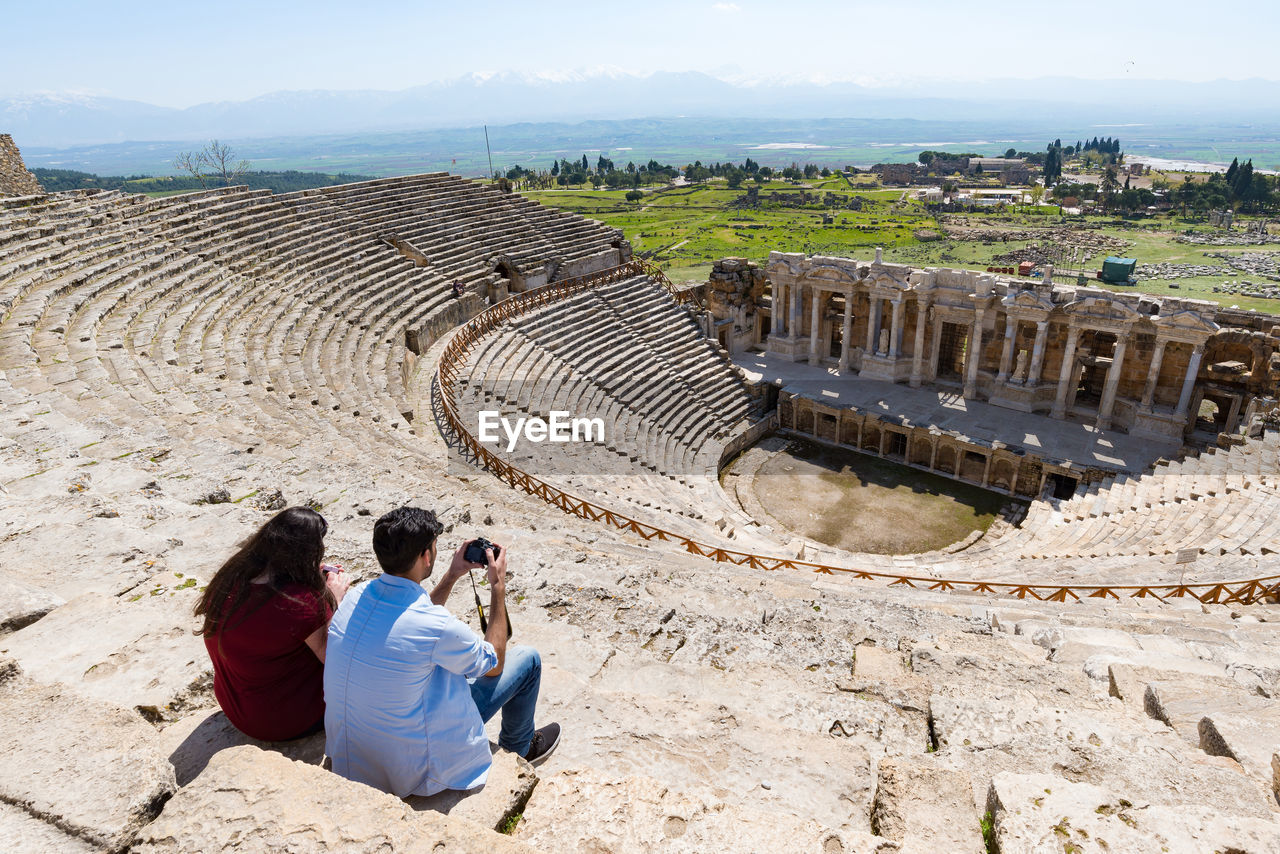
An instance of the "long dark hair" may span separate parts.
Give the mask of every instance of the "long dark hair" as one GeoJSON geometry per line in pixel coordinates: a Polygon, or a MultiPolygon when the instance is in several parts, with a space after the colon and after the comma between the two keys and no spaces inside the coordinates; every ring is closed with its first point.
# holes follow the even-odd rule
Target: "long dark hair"
{"type": "Polygon", "coordinates": [[[292,507],[280,512],[240,545],[237,550],[215,573],[194,610],[195,616],[205,618],[197,634],[211,637],[227,627],[226,622],[252,594],[251,580],[265,573],[267,577],[265,586],[274,593],[287,596],[283,588],[287,585],[297,585],[321,595],[332,609],[337,604],[327,587],[320,567],[327,524],[320,514],[306,507],[292,507]]]}

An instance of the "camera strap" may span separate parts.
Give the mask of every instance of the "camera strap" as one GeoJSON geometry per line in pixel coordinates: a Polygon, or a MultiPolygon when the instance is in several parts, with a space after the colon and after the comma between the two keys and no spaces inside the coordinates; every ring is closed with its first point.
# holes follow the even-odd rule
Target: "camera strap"
{"type": "Polygon", "coordinates": [[[468,573],[470,578],[480,623],[482,634],[487,632],[487,620],[477,589],[472,569],[468,566],[468,573]]]}

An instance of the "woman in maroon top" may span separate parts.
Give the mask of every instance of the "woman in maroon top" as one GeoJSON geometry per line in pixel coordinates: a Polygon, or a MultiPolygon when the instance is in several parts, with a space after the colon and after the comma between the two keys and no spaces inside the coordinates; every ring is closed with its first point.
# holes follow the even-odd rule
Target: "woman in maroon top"
{"type": "Polygon", "coordinates": [[[197,634],[202,634],[214,668],[214,693],[227,718],[246,735],[265,741],[289,740],[321,730],[324,721],[323,668],[328,622],[349,584],[340,567],[322,566],[323,539],[328,527],[322,516],[306,507],[294,507],[280,512],[240,546],[215,574],[194,612],[205,619],[197,634]]]}

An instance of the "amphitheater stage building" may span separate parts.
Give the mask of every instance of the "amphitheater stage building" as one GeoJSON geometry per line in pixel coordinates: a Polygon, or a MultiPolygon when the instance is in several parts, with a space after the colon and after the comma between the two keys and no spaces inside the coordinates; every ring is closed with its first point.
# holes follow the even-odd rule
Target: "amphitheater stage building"
{"type": "Polygon", "coordinates": [[[995,449],[1021,455],[1032,455],[1065,472],[1099,470],[1130,473],[1144,470],[1161,458],[1174,456],[1182,443],[1173,440],[1138,437],[1076,421],[1048,419],[1041,415],[1014,411],[979,400],[967,400],[958,391],[933,387],[912,388],[907,385],[865,378],[853,371],[792,361],[771,352],[740,352],[733,357],[749,382],[763,382],[778,388],[786,420],[780,426],[828,440],[816,422],[823,417],[836,420],[840,441],[858,448],[855,425],[883,421],[886,445],[891,444],[893,435],[921,435],[931,454],[933,466],[922,465],[936,470],[937,458],[932,450],[944,436],[983,455],[995,449]],[[849,429],[838,429],[848,420],[849,429]],[[804,423],[803,411],[811,421],[804,423]]]}
{"type": "Polygon", "coordinates": [[[1107,291],[1082,281],[1055,283],[1051,267],[1041,280],[946,268],[917,268],[885,262],[879,249],[873,261],[773,252],[762,267],[737,258],[717,262],[705,287],[707,332],[748,368],[778,387],[777,426],[1025,497],[1038,497],[1051,478],[1059,495],[1118,471],[1134,471],[1183,448],[1235,442],[1274,407],[1280,382],[1280,317],[1225,309],[1207,301],[1107,291]]]}

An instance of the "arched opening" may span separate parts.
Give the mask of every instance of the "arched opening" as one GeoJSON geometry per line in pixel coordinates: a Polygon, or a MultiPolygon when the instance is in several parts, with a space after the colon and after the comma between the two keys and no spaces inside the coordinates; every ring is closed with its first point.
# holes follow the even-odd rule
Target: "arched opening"
{"type": "Polygon", "coordinates": [[[838,417],[830,413],[823,412],[818,414],[817,425],[817,434],[818,438],[829,441],[838,441],[837,433],[838,427],[838,417]]]}
{"type": "Polygon", "coordinates": [[[930,462],[932,453],[932,446],[929,440],[923,437],[918,437],[913,441],[908,461],[917,465],[928,466],[930,462]]]}
{"type": "Polygon", "coordinates": [[[876,426],[868,426],[864,429],[861,448],[878,454],[880,446],[881,434],[881,429],[876,426]]]}
{"type": "Polygon", "coordinates": [[[992,467],[992,474],[989,483],[992,486],[1008,490],[1011,488],[1014,471],[1014,466],[1012,462],[1008,460],[997,460],[992,467]]]}
{"type": "Polygon", "coordinates": [[[516,293],[525,290],[525,284],[524,279],[510,262],[505,259],[498,259],[493,268],[493,272],[497,277],[497,281],[490,286],[489,293],[490,302],[497,302],[512,293],[516,293]]]}

